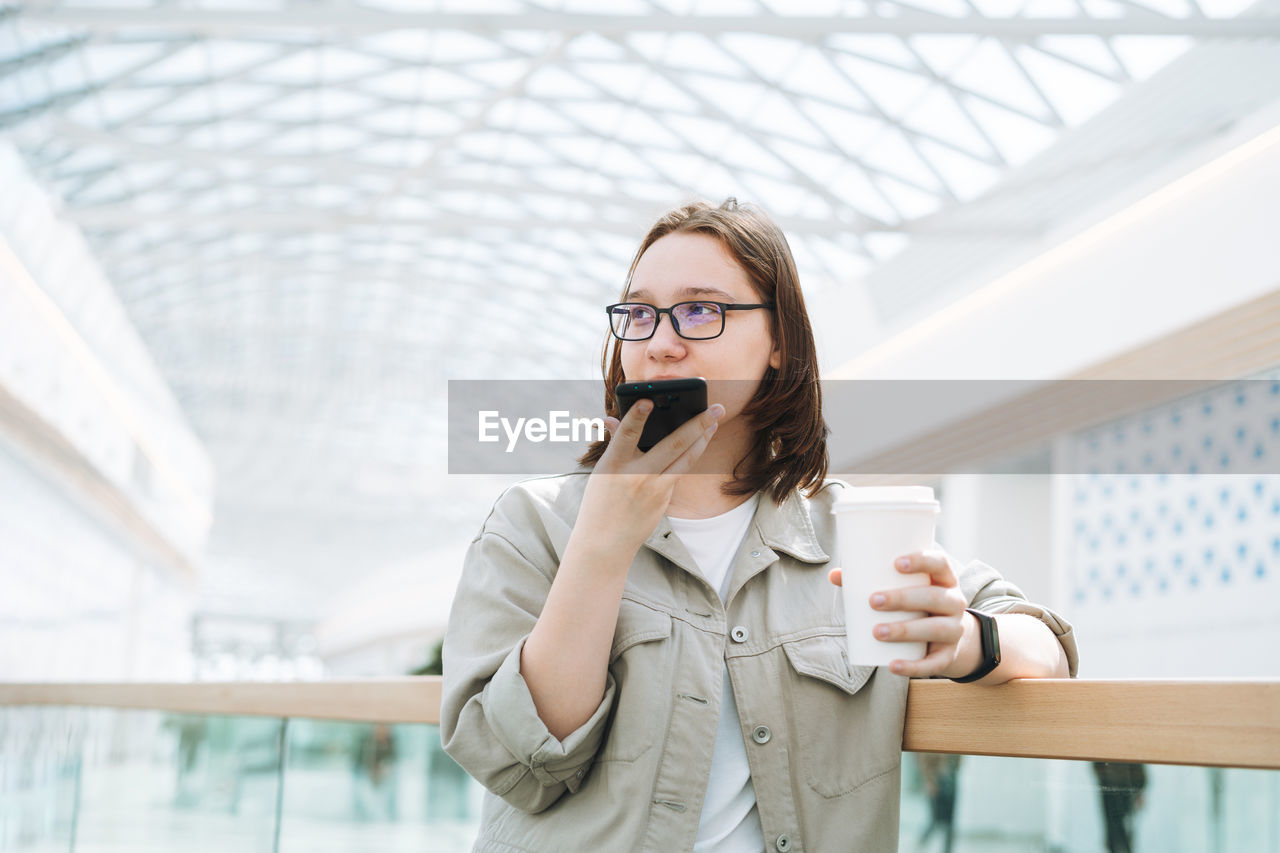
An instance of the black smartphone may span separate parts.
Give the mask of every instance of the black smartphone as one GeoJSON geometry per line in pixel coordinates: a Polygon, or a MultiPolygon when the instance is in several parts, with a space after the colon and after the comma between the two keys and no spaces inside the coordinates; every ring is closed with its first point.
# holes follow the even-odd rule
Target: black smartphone
{"type": "Polygon", "coordinates": [[[615,394],[620,420],[626,415],[632,405],[640,399],[647,398],[653,401],[654,407],[647,416],[638,445],[640,451],[647,451],[684,423],[707,409],[707,381],[701,377],[623,383],[615,387],[615,394]]]}

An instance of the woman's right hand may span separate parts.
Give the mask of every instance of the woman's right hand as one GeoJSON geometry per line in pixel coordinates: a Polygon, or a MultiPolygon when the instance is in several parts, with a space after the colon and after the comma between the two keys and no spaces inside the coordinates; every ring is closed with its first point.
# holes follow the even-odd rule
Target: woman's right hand
{"type": "Polygon", "coordinates": [[[655,528],[669,505],[678,477],[689,471],[707,447],[724,406],[715,405],[684,424],[644,454],[637,447],[652,401],[638,401],[621,421],[605,418],[612,439],[590,475],[574,526],[541,611],[521,651],[520,670],[540,718],[554,737],[563,740],[589,720],[605,696],[611,642],[617,628],[621,598],[629,568],[640,547],[655,528]]]}
{"type": "Polygon", "coordinates": [[[706,449],[724,412],[724,406],[715,404],[685,423],[645,453],[637,447],[648,414],[653,408],[652,400],[642,399],[633,405],[622,420],[610,417],[604,419],[611,436],[609,444],[590,476],[574,530],[575,534],[581,531],[603,547],[637,550],[652,532],[667,509],[679,476],[688,473],[706,449]]]}

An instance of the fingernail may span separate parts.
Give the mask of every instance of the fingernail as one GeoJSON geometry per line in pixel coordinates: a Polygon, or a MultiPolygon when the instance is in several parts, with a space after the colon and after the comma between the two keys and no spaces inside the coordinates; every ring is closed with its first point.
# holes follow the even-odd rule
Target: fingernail
{"type": "Polygon", "coordinates": [[[905,556],[897,559],[895,565],[900,569],[904,569],[909,568],[910,564],[910,558],[905,556]]]}
{"type": "Polygon", "coordinates": [[[710,406],[708,410],[714,418],[721,418],[725,411],[723,406],[717,403],[710,406]]]}
{"type": "Polygon", "coordinates": [[[900,673],[904,670],[904,666],[901,662],[895,661],[890,664],[891,671],[895,673],[900,673]]]}
{"type": "Polygon", "coordinates": [[[653,408],[653,402],[647,399],[642,399],[635,404],[635,407],[642,413],[647,413],[653,408]]]}
{"type": "Polygon", "coordinates": [[[886,625],[880,625],[875,627],[875,632],[876,636],[882,638],[887,637],[889,633],[889,627],[886,625]]]}
{"type": "Polygon", "coordinates": [[[883,606],[886,602],[886,596],[882,594],[876,594],[872,596],[871,601],[873,607],[878,607],[883,606]]]}

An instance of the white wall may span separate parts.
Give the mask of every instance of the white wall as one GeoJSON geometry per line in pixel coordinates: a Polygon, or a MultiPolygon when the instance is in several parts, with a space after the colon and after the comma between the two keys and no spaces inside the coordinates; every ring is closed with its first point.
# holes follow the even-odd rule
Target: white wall
{"type": "Polygon", "coordinates": [[[962,560],[979,559],[997,569],[1008,579],[1018,585],[1030,600],[1054,608],[1062,603],[1056,599],[1052,575],[1051,518],[1051,477],[1039,474],[963,474],[943,477],[938,496],[943,508],[938,530],[938,541],[954,556],[962,560]]]}
{"type": "MultiPolygon", "coordinates": [[[[827,378],[922,379],[1051,379],[1065,376],[1280,288],[1280,254],[1275,245],[1276,223],[1280,221],[1280,113],[1272,111],[1242,123],[1236,130],[1045,237],[1036,258],[951,304],[939,304],[927,317],[825,373],[827,378]]],[[[835,313],[831,322],[842,322],[843,313],[835,313]]],[[[817,322],[825,315],[814,305],[817,322]]]]}
{"type": "Polygon", "coordinates": [[[82,458],[131,502],[135,510],[178,550],[192,556],[202,547],[210,525],[213,490],[212,462],[190,426],[80,232],[58,218],[55,201],[36,183],[11,147],[0,142],[0,283],[0,387],[40,417],[43,427],[71,444],[82,458]]]}
{"type": "Polygon", "coordinates": [[[1055,468],[1091,472],[1056,478],[1058,561],[1070,612],[1083,644],[1081,674],[1093,677],[1280,677],[1280,540],[1280,473],[1276,461],[1244,474],[1247,462],[1280,460],[1280,382],[1248,380],[1061,439],[1055,449],[1055,468]],[[1161,474],[1142,473],[1141,458],[1149,455],[1161,474]]]}
{"type": "Polygon", "coordinates": [[[79,231],[59,218],[56,203],[28,173],[12,147],[0,141],[0,388],[25,415],[20,431],[0,418],[0,680],[184,679],[191,676],[190,616],[193,603],[191,581],[177,566],[163,565],[103,509],[103,500],[123,500],[184,558],[196,563],[208,529],[213,486],[212,465],[79,231]],[[74,448],[70,467],[94,472],[73,483],[27,447],[30,430],[74,448]],[[98,475],[113,487],[111,497],[89,494],[98,475]]]}
{"type": "MultiPolygon", "coordinates": [[[[326,671],[332,677],[392,675],[402,674],[423,664],[431,647],[443,634],[469,541],[383,567],[373,572],[344,595],[342,605],[316,626],[318,653],[325,663],[326,671]]],[[[483,517],[475,522],[478,530],[483,517]]]]}
{"type": "MultiPolygon", "coordinates": [[[[1280,474],[1269,473],[1280,466],[1280,369],[1062,438],[1054,449],[1054,469],[1074,473],[1039,476],[960,475],[943,478],[940,493],[944,508],[938,539],[958,557],[976,556],[1000,569],[1032,598],[1056,607],[1074,626],[1081,657],[1081,678],[1280,678],[1280,474]],[[1238,455],[1251,462],[1275,460],[1253,473],[1220,473],[1245,468],[1238,455]]],[[[1098,850],[1102,836],[1095,784],[1088,762],[968,759],[962,765],[958,822],[968,834],[1024,832],[1037,845],[1045,837],[1065,851],[1098,850]]],[[[1139,850],[1209,850],[1215,833],[1207,768],[1151,766],[1145,807],[1138,817],[1139,850]]],[[[1273,850],[1280,842],[1280,825],[1269,819],[1280,796],[1279,773],[1227,770],[1221,819],[1224,850],[1273,850]]]]}
{"type": "Polygon", "coordinates": [[[194,601],[194,588],[167,568],[154,565],[39,473],[39,469],[0,441],[0,647],[0,681],[181,680],[191,677],[190,617],[194,601]]]}

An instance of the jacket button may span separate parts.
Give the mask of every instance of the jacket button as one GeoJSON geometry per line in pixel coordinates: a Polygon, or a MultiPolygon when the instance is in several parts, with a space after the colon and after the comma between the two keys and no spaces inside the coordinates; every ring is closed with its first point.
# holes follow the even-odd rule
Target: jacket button
{"type": "Polygon", "coordinates": [[[731,632],[731,639],[737,643],[743,643],[749,638],[749,632],[744,626],[735,626],[731,632]]]}
{"type": "Polygon", "coordinates": [[[749,554],[753,557],[759,557],[760,555],[760,551],[758,550],[752,550],[749,554]]]}
{"type": "Polygon", "coordinates": [[[759,744],[765,744],[769,742],[771,738],[771,731],[768,726],[760,725],[754,728],[753,735],[754,741],[759,744]]]}
{"type": "Polygon", "coordinates": [[[791,838],[786,834],[782,834],[776,839],[775,846],[779,853],[787,853],[791,848],[791,838]]]}

